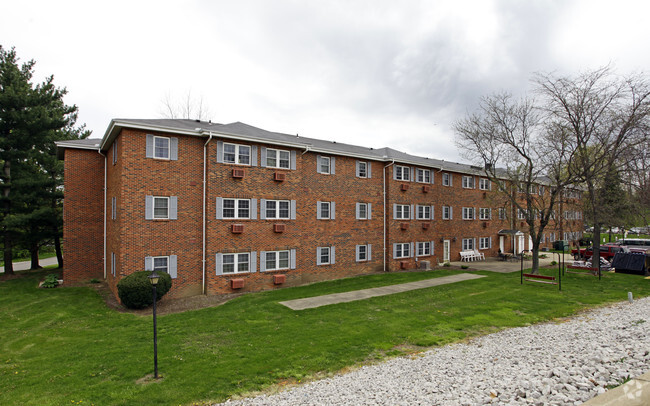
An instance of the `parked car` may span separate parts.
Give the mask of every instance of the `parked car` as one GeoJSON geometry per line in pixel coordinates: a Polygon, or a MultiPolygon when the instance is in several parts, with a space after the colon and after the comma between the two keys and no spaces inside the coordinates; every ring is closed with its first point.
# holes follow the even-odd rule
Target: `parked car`
{"type": "MultiPolygon", "coordinates": [[[[628,247],[614,244],[609,244],[605,245],[600,245],[600,257],[608,260],[609,261],[619,252],[629,252],[628,247]]],[[[593,245],[592,247],[577,249],[573,249],[571,253],[576,260],[591,258],[593,255],[593,245]]]]}

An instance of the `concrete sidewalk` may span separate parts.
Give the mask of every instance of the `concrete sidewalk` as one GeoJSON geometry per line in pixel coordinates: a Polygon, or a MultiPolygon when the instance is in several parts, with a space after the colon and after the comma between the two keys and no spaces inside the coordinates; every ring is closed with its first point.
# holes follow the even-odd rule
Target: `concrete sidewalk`
{"type": "Polygon", "coordinates": [[[395,285],[353,291],[287,301],[279,302],[281,304],[293,310],[303,310],[333,304],[342,303],[366,299],[368,298],[387,295],[446,284],[481,278],[486,276],[464,273],[459,274],[423,280],[419,281],[395,285]]]}
{"type": "Polygon", "coordinates": [[[582,404],[590,406],[645,406],[650,405],[650,371],[636,378],[632,379],[626,383],[620,386],[610,390],[582,404]]]}
{"type": "MultiPolygon", "coordinates": [[[[29,270],[31,265],[31,261],[22,261],[20,262],[13,262],[13,270],[18,271],[29,270]]],[[[57,257],[52,257],[48,258],[40,259],[39,262],[40,266],[44,267],[46,266],[53,265],[57,264],[57,257]]],[[[0,265],[0,273],[4,273],[4,267],[0,265]]]]}
{"type": "MultiPolygon", "coordinates": [[[[463,265],[466,265],[473,269],[482,270],[500,273],[504,273],[519,272],[521,268],[521,261],[503,261],[493,257],[489,257],[484,260],[467,262],[455,261],[450,263],[451,265],[459,267],[463,265]]],[[[546,253],[549,258],[540,258],[539,261],[540,266],[549,266],[553,260],[558,261],[558,254],[546,253]]],[[[523,260],[523,269],[532,268],[532,260],[523,260]]],[[[573,262],[573,257],[565,254],[565,261],[569,263],[573,262]]]]}

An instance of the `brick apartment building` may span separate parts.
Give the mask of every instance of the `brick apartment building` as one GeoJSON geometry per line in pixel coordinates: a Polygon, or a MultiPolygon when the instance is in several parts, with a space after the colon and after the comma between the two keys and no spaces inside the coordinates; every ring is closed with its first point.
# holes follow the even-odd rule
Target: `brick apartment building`
{"type": "MultiPolygon", "coordinates": [[[[103,277],[116,295],[119,279],[136,271],[153,269],[170,273],[173,279],[172,297],[263,290],[380,271],[418,268],[423,264],[458,260],[461,250],[476,249],[488,256],[496,256],[498,251],[517,252],[531,247],[524,223],[482,175],[482,168],[410,155],[388,148],[375,149],[266,131],[239,122],[225,125],[188,120],[111,120],[104,138],[57,142],[59,157],[65,160],[64,244],[66,259],[64,279],[73,282],[103,277]]],[[[563,209],[565,214],[547,231],[543,246],[549,246],[556,239],[575,240],[583,226],[580,211],[563,209]]]]}

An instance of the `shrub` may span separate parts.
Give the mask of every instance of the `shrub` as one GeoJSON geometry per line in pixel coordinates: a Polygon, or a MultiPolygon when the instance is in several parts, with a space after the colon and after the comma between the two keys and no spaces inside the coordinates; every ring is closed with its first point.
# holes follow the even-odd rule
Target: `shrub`
{"type": "Polygon", "coordinates": [[[467,265],[461,265],[461,268],[463,269],[467,269],[470,267],[467,265]]]}
{"type": "Polygon", "coordinates": [[[41,287],[46,288],[53,288],[57,287],[59,283],[58,280],[58,275],[54,274],[50,274],[48,275],[47,275],[42,284],[41,287]]]}
{"type": "Polygon", "coordinates": [[[96,284],[101,282],[100,280],[96,278],[92,278],[90,281],[90,283],[96,284]]]}
{"type": "MultiPolygon", "coordinates": [[[[149,279],[150,271],[139,271],[125,277],[118,282],[118,294],[122,302],[126,307],[134,309],[139,309],[147,307],[153,304],[152,287],[149,279]]],[[[171,289],[172,281],[170,275],[166,273],[161,273],[157,288],[157,300],[159,300],[171,289]]]]}
{"type": "Polygon", "coordinates": [[[552,266],[557,265],[557,263],[554,259],[553,261],[551,261],[550,265],[552,266]]]}
{"type": "Polygon", "coordinates": [[[443,266],[448,267],[452,266],[451,265],[449,262],[445,262],[443,265],[443,266]]]}

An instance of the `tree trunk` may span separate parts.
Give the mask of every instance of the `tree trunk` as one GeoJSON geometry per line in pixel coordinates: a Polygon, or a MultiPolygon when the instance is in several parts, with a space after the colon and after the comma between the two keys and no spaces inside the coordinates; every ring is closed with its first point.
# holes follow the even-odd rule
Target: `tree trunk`
{"type": "MultiPolygon", "coordinates": [[[[2,230],[3,234],[4,250],[3,254],[4,264],[4,270],[5,274],[12,275],[14,274],[12,261],[13,259],[13,248],[12,239],[9,231],[5,225],[2,230]]],[[[11,203],[9,199],[11,184],[11,163],[6,159],[3,166],[3,175],[4,179],[3,196],[5,200],[3,205],[4,217],[6,219],[10,212],[11,208],[11,203]]]]}
{"type": "Polygon", "coordinates": [[[31,264],[30,269],[31,270],[35,270],[43,268],[39,265],[39,251],[38,244],[36,243],[32,243],[30,247],[31,264]]]}
{"type": "Polygon", "coordinates": [[[56,225],[54,226],[57,232],[55,234],[55,246],[56,254],[58,265],[59,268],[63,268],[63,258],[61,244],[60,238],[58,234],[58,228],[56,225]]]}

